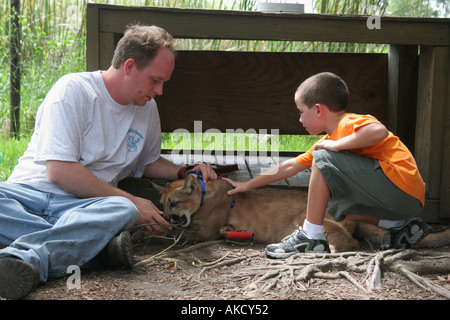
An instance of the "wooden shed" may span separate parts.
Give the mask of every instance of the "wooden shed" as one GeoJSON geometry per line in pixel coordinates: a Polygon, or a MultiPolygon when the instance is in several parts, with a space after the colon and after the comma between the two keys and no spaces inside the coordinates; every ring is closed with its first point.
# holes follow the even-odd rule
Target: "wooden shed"
{"type": "Polygon", "coordinates": [[[176,38],[187,39],[280,40],[389,44],[389,54],[311,53],[234,52],[222,51],[178,51],[175,70],[170,81],[165,86],[164,95],[157,98],[163,132],[171,132],[181,127],[194,132],[194,121],[202,121],[202,132],[213,128],[225,133],[227,129],[278,129],[280,134],[307,134],[298,123],[298,114],[293,101],[294,90],[306,78],[318,72],[329,71],[339,74],[349,85],[351,97],[348,112],[369,113],[377,117],[413,151],[421,173],[427,185],[426,206],[421,218],[429,222],[449,222],[450,215],[450,19],[380,17],[380,29],[367,28],[367,16],[328,15],[254,12],[121,6],[89,3],[87,9],[87,70],[109,69],[115,46],[128,25],[136,23],[163,27],[176,38]]]}

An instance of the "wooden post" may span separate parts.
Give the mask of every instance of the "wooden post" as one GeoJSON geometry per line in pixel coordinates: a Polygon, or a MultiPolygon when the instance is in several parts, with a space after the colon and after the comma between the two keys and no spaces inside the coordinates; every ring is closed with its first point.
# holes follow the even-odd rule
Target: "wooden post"
{"type": "Polygon", "coordinates": [[[19,21],[20,9],[20,0],[10,0],[10,135],[17,138],[19,137],[20,119],[20,91],[21,79],[20,56],[20,46],[21,30],[19,21]]]}
{"type": "Polygon", "coordinates": [[[388,122],[389,130],[395,133],[410,150],[413,154],[414,152],[416,116],[417,96],[418,66],[418,46],[410,45],[389,45],[389,59],[388,80],[389,92],[388,99],[388,122]]]}
{"type": "Polygon", "coordinates": [[[450,183],[448,165],[445,161],[449,160],[449,148],[444,144],[448,142],[448,123],[446,123],[446,112],[449,106],[448,93],[449,85],[448,81],[449,77],[448,72],[450,57],[450,51],[448,47],[432,46],[421,46],[420,54],[418,92],[415,156],[421,174],[427,185],[427,196],[425,210],[425,215],[427,211],[433,212],[439,217],[450,217],[449,198],[441,198],[441,196],[448,196],[450,188],[449,183],[450,183]]]}

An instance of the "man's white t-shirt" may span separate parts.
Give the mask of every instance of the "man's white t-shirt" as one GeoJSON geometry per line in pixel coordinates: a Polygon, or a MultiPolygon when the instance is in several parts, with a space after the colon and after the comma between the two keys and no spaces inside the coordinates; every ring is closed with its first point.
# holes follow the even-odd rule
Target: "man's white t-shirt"
{"type": "Polygon", "coordinates": [[[100,71],[71,74],[62,77],[52,88],[39,108],[37,113],[35,129],[27,149],[9,178],[7,182],[25,184],[42,191],[60,194],[68,194],[48,180],[45,164],[47,160],[56,160],[80,163],[102,181],[113,186],[126,177],[142,177],[146,166],[159,159],[161,146],[160,121],[156,103],[153,99],[143,106],[129,105],[125,106],[115,102],[107,90],[102,78],[100,71]]]}

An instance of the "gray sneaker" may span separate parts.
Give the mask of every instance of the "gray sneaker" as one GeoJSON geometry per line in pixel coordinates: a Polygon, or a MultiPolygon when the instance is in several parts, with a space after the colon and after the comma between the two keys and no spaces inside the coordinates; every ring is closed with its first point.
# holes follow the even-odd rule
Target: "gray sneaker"
{"type": "Polygon", "coordinates": [[[275,244],[271,244],[267,246],[265,251],[267,256],[273,258],[286,258],[294,254],[299,253],[330,253],[330,251],[326,233],[324,233],[313,239],[307,236],[301,227],[297,227],[297,229],[290,235],[282,239],[280,243],[275,244]]]}
{"type": "Polygon", "coordinates": [[[381,243],[380,250],[397,249],[405,249],[410,247],[415,244],[421,240],[430,233],[432,229],[429,225],[425,223],[419,218],[415,217],[407,221],[404,226],[390,229],[388,231],[383,238],[381,243]]]}

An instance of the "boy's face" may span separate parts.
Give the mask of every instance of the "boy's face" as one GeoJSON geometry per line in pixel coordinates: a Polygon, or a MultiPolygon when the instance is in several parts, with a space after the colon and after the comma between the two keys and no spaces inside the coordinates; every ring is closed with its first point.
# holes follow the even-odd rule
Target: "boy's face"
{"type": "Polygon", "coordinates": [[[322,121],[320,121],[320,111],[318,106],[316,105],[311,108],[304,104],[303,99],[299,96],[295,94],[295,102],[298,109],[300,113],[299,121],[308,132],[311,135],[315,135],[320,133],[324,131],[322,121]]]}

